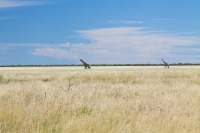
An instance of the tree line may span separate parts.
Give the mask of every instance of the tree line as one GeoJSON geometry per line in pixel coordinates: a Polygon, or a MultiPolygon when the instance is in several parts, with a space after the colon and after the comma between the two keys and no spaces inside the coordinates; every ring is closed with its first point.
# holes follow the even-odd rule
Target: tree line
{"type": "MultiPolygon", "coordinates": [[[[17,64],[19,65],[1,65],[0,67],[50,67],[55,66],[53,67],[59,66],[57,67],[66,66],[85,66],[82,64],[77,64],[79,65],[73,64],[69,64],[61,65],[57,64],[51,65],[53,64],[49,65],[23,65],[17,64]]],[[[165,64],[152,64],[149,63],[145,64],[90,64],[90,66],[162,66],[165,64]]],[[[196,65],[200,65],[200,63],[173,63],[168,65],[173,66],[181,66],[196,65]]]]}

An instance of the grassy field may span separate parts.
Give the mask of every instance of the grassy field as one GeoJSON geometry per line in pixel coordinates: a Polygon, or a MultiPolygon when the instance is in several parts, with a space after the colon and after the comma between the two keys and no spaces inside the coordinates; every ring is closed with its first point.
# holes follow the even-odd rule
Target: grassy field
{"type": "Polygon", "coordinates": [[[194,66],[180,67],[176,66],[169,69],[164,69],[164,67],[94,67],[90,70],[84,70],[83,67],[73,67],[21,68],[0,68],[0,120],[1,132],[30,133],[60,133],[114,133],[186,133],[184,132],[196,133],[200,133],[200,66],[194,66]],[[72,78],[70,84],[74,84],[69,89],[69,78],[72,78]]]}

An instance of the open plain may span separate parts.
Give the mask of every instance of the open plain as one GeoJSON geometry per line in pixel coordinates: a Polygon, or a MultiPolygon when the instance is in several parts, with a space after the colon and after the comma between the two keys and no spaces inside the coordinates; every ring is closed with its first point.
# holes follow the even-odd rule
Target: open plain
{"type": "Polygon", "coordinates": [[[126,66],[107,67],[91,66],[92,69],[84,69],[84,67],[73,66],[75,67],[0,67],[0,120],[1,132],[16,132],[48,133],[69,133],[119,133],[184,133],[189,132],[196,133],[200,133],[200,66],[170,66],[170,69],[167,69],[162,66],[146,66],[142,67],[126,66]],[[69,77],[71,79],[69,84],[69,77]]]}

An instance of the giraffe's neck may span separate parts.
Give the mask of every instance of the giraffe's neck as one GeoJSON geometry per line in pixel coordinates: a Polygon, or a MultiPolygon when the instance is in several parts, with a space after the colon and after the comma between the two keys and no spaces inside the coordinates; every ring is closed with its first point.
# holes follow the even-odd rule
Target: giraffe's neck
{"type": "Polygon", "coordinates": [[[167,64],[164,60],[162,61],[166,64],[167,64]]]}
{"type": "Polygon", "coordinates": [[[82,59],[82,63],[85,64],[87,64],[83,61],[82,59]]]}

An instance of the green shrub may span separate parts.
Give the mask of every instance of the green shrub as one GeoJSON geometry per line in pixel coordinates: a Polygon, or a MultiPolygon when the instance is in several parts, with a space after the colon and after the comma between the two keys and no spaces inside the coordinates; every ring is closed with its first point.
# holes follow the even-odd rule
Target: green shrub
{"type": "Polygon", "coordinates": [[[0,76],[0,81],[2,81],[4,77],[3,78],[3,74],[1,75],[0,76]]]}
{"type": "Polygon", "coordinates": [[[92,109],[90,109],[86,106],[79,108],[76,113],[77,113],[77,116],[87,115],[91,115],[92,111],[92,109]]]}

